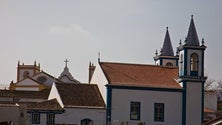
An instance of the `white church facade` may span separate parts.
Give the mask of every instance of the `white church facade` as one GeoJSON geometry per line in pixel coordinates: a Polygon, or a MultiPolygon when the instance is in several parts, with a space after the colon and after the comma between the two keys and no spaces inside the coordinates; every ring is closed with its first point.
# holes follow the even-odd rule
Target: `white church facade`
{"type": "Polygon", "coordinates": [[[168,27],[165,37],[163,47],[158,55],[157,51],[155,58],[154,56],[155,65],[135,64],[111,62],[101,62],[99,61],[97,65],[90,81],[92,83],[97,83],[107,106],[106,119],[107,124],[122,124],[135,125],[141,122],[147,125],[201,125],[204,120],[204,83],[207,78],[204,75],[204,52],[206,48],[204,44],[204,39],[200,44],[195,26],[194,21],[192,16],[187,36],[184,42],[180,44],[175,55],[174,54],[168,30],[168,27]]]}

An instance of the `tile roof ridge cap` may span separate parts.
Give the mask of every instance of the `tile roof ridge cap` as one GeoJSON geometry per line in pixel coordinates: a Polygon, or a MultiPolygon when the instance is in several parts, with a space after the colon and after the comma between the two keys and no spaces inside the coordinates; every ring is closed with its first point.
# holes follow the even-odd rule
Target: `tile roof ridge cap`
{"type": "Polygon", "coordinates": [[[133,65],[146,66],[156,67],[165,68],[174,69],[178,69],[178,66],[176,67],[164,66],[151,64],[139,63],[132,63],[118,62],[100,62],[100,64],[107,64],[105,63],[110,64],[114,64],[127,65],[133,65]]]}
{"type": "Polygon", "coordinates": [[[107,63],[112,64],[116,64],[129,65],[146,65],[144,66],[148,65],[153,66],[157,66],[155,65],[142,63],[138,63],[128,62],[99,62],[102,63],[107,63]]]}
{"type": "Polygon", "coordinates": [[[92,86],[98,86],[98,85],[94,83],[89,83],[91,84],[87,83],[78,83],[80,84],[76,83],[71,83],[59,82],[55,82],[55,84],[66,85],[83,85],[87,86],[85,85],[92,86]]]}

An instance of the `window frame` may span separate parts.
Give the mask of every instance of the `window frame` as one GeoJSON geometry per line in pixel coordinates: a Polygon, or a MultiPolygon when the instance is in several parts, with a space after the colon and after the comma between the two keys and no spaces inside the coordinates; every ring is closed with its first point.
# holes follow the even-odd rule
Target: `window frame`
{"type": "Polygon", "coordinates": [[[47,113],[47,117],[46,115],[47,119],[46,120],[47,124],[55,124],[55,114],[53,113],[47,113]],[[49,116],[52,115],[52,117],[49,116]]]}
{"type": "Polygon", "coordinates": [[[32,113],[32,124],[40,124],[40,114],[41,113],[36,112],[32,113]],[[36,117],[38,118],[35,118],[36,117]]]}
{"type": "Polygon", "coordinates": [[[130,104],[130,120],[140,120],[141,107],[141,103],[137,101],[131,101],[130,104]],[[135,115],[137,116],[134,116],[135,115]]]}
{"type": "Polygon", "coordinates": [[[154,103],[154,121],[157,122],[164,122],[165,108],[165,107],[164,103],[154,103]]]}

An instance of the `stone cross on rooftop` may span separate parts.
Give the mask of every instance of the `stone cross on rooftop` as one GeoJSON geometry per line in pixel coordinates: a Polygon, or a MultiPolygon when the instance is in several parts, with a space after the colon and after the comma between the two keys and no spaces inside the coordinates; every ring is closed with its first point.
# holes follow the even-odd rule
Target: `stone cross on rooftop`
{"type": "Polygon", "coordinates": [[[70,61],[66,59],[64,62],[65,62],[65,66],[67,67],[67,63],[70,61]]]}

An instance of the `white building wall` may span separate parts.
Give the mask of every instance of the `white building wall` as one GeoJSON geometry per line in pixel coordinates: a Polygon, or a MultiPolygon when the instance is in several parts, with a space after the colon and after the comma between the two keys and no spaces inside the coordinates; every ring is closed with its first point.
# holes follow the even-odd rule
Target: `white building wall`
{"type": "Polygon", "coordinates": [[[112,89],[112,99],[111,120],[112,122],[123,121],[129,121],[128,124],[137,122],[142,121],[146,123],[146,125],[180,125],[182,120],[182,93],[180,92],[168,92],[158,91],[140,90],[136,90],[116,89],[112,89]],[[137,101],[141,102],[141,115],[140,113],[141,118],[139,121],[131,120],[130,119],[130,102],[132,101],[137,101]],[[154,103],[164,103],[165,109],[164,122],[154,122],[154,103]]]}
{"type": "Polygon", "coordinates": [[[75,124],[80,125],[81,121],[82,120],[87,118],[88,119],[94,120],[93,121],[93,125],[105,125],[106,121],[106,110],[104,109],[94,109],[78,108],[65,108],[65,112],[64,113],[55,115],[55,123],[59,123],[63,124],[61,123],[68,124],[75,124]]]}
{"type": "Polygon", "coordinates": [[[165,65],[169,62],[172,63],[175,68],[176,64],[176,60],[168,59],[163,59],[163,63],[162,61],[163,65],[163,66],[167,66],[165,65]]]}
{"type": "Polygon", "coordinates": [[[103,99],[105,102],[105,104],[107,100],[106,99],[106,89],[105,85],[109,84],[108,83],[108,82],[99,64],[98,64],[95,69],[94,73],[91,79],[91,82],[89,83],[96,84],[97,84],[103,98],[103,99]]]}
{"type": "Polygon", "coordinates": [[[202,98],[202,94],[201,83],[195,83],[187,82],[186,101],[186,125],[200,125],[201,123],[201,113],[202,113],[201,109],[202,101],[201,102],[202,98]]]}
{"type": "Polygon", "coordinates": [[[20,115],[19,106],[0,106],[0,121],[12,121],[15,125],[19,125],[19,119],[20,115]]]}
{"type": "MultiPolygon", "coordinates": [[[[46,125],[47,114],[45,113],[41,113],[40,116],[40,125],[46,125]]],[[[32,124],[35,125],[37,124],[32,124]]]]}
{"type": "Polygon", "coordinates": [[[28,78],[22,81],[17,83],[17,85],[25,85],[34,86],[38,86],[39,84],[28,78]]]}

